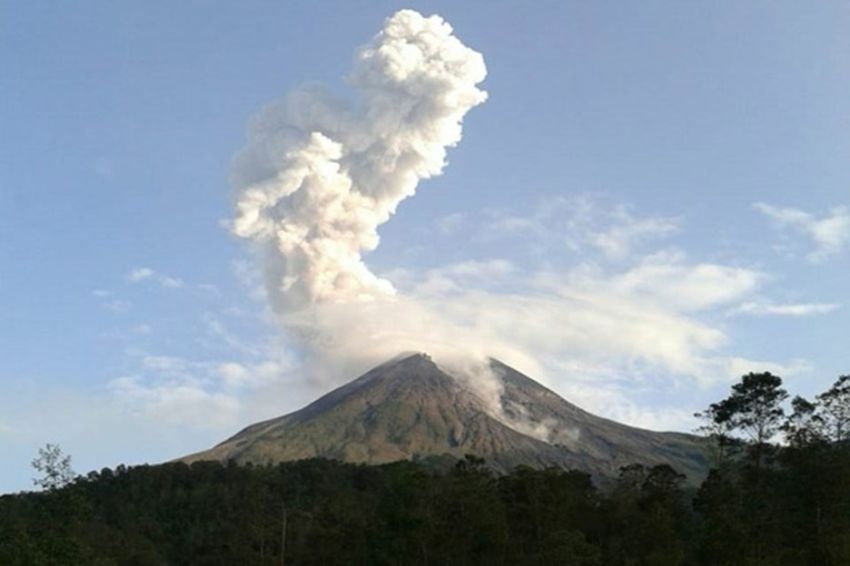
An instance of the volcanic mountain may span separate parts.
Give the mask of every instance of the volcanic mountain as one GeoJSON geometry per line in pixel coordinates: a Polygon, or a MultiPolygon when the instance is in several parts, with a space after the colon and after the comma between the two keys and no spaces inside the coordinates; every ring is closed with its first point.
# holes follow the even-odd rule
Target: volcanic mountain
{"type": "Polygon", "coordinates": [[[425,354],[407,354],[388,361],[298,411],[248,427],[210,450],[187,456],[182,461],[210,460],[263,463],[321,457],[359,463],[378,464],[404,459],[423,460],[477,455],[498,471],[507,471],[521,464],[537,468],[554,466],[585,471],[600,479],[615,477],[621,466],[636,463],[651,465],[667,463],[696,483],[704,477],[708,468],[707,446],[702,439],[689,434],[643,430],[589,414],[533,380],[497,360],[490,360],[489,379],[496,379],[499,407],[483,398],[467,380],[456,378],[425,354]]]}

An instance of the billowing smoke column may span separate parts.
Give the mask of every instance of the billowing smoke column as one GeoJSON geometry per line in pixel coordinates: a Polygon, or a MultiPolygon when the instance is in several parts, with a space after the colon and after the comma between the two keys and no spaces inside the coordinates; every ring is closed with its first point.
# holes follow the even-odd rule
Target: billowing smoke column
{"type": "Polygon", "coordinates": [[[233,232],[260,245],[268,298],[287,331],[299,341],[307,374],[318,382],[345,377],[406,350],[425,350],[435,355],[481,395],[482,402],[497,416],[504,415],[498,398],[502,382],[489,373],[485,355],[463,341],[470,328],[448,321],[423,299],[397,296],[391,283],[372,274],[360,255],[378,246],[377,228],[391,217],[402,200],[413,195],[420,180],[442,173],[447,148],[461,141],[461,120],[470,109],[486,100],[486,93],[475,86],[487,76],[483,57],[454,38],[451,26],[437,16],[426,17],[406,9],[390,17],[371,43],[358,50],[349,82],[360,98],[353,106],[317,87],[304,87],[260,112],[249,129],[248,145],[235,157],[233,180],[237,193],[233,232]]]}
{"type": "Polygon", "coordinates": [[[353,106],[317,87],[302,88],[262,110],[250,126],[247,147],[236,156],[232,174],[236,192],[236,216],[232,226],[234,234],[261,244],[268,295],[277,314],[287,317],[324,303],[358,303],[385,299],[395,293],[391,283],[372,274],[360,255],[378,246],[377,228],[389,219],[403,199],[413,195],[420,180],[440,174],[445,164],[446,148],[461,141],[461,120],[470,109],[486,100],[486,93],[475,86],[487,75],[483,57],[454,38],[451,26],[438,16],[425,17],[408,9],[391,16],[371,43],[358,50],[349,82],[360,96],[353,106]]]}

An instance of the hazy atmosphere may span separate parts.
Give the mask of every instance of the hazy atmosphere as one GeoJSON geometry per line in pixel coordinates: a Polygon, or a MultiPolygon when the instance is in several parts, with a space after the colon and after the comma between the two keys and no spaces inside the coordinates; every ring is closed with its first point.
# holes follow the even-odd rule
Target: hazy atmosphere
{"type": "Polygon", "coordinates": [[[0,494],[32,487],[30,461],[44,443],[59,443],[79,470],[170,460],[212,446],[249,424],[289,412],[402,352],[424,352],[465,377],[485,402],[501,387],[486,370],[487,357],[498,358],[590,412],[641,428],[690,432],[698,425],[694,416],[746,372],[773,371],[797,394],[812,396],[848,370],[847,337],[850,331],[850,6],[836,2],[713,3],[303,2],[86,2],[84,10],[67,3],[17,2],[4,5],[0,36],[2,151],[0,172],[0,494]]]}

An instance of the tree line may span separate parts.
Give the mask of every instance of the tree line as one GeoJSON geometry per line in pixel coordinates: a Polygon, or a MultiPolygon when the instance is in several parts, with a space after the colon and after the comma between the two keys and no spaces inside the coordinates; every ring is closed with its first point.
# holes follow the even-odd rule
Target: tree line
{"type": "Polygon", "coordinates": [[[471,455],[445,469],[419,462],[400,462],[379,466],[357,465],[319,459],[260,466],[196,462],[106,469],[76,478],[70,471],[70,462],[54,445],[42,450],[34,463],[43,491],[0,496],[0,565],[139,564],[257,565],[367,564],[390,565],[751,565],[850,565],[850,376],[841,377],[830,389],[810,401],[797,396],[789,403],[780,378],[769,373],[748,374],[732,387],[729,396],[699,413],[715,451],[713,468],[698,488],[669,466],[626,465],[612,484],[600,489],[586,473],[554,468],[539,470],[523,467],[496,476],[483,461],[471,455]]]}

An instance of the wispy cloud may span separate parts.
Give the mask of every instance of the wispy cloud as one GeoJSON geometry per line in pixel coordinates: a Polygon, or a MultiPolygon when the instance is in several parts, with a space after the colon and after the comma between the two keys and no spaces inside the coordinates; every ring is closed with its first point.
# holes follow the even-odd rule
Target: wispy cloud
{"type": "Polygon", "coordinates": [[[207,335],[215,339],[219,350],[222,344],[234,352],[249,356],[262,356],[262,348],[255,344],[253,344],[242,339],[229,329],[221,319],[211,312],[208,312],[203,315],[202,319],[207,335]]]}
{"type": "Polygon", "coordinates": [[[220,429],[236,426],[252,391],[273,386],[284,378],[294,367],[290,360],[282,356],[239,360],[200,361],[173,355],[156,355],[133,349],[128,360],[134,367],[132,372],[108,381],[107,388],[124,411],[170,425],[186,425],[198,429],[220,429]]]}
{"type": "Polygon", "coordinates": [[[708,263],[688,264],[683,253],[661,253],[648,256],[631,269],[612,278],[611,285],[625,294],[653,299],[656,303],[669,305],[683,312],[702,311],[727,304],[755,290],[765,277],[761,272],[752,269],[708,263]]]}
{"type": "MultiPolygon", "coordinates": [[[[112,330],[107,337],[125,343],[121,374],[106,381],[107,397],[120,414],[144,420],[152,425],[171,427],[187,427],[199,433],[213,431],[220,434],[243,422],[278,414],[282,407],[293,408],[288,403],[294,393],[290,390],[282,404],[280,395],[270,397],[259,390],[279,390],[295,363],[287,356],[291,353],[277,334],[256,336],[262,321],[259,313],[249,312],[238,306],[229,305],[217,287],[208,284],[196,285],[184,284],[189,292],[178,295],[185,306],[181,312],[167,315],[182,317],[202,332],[194,332],[195,341],[176,351],[169,331],[174,325],[174,318],[158,323],[154,313],[142,308],[147,320],[133,320],[122,331],[112,330]],[[159,354],[159,349],[169,349],[168,355],[159,354]],[[229,327],[231,323],[239,325],[236,330],[229,327]],[[245,332],[254,337],[247,339],[245,332]]],[[[184,287],[183,280],[146,266],[139,266],[123,274],[126,285],[149,285],[170,289],[184,287]]],[[[131,306],[114,291],[96,288],[91,294],[105,307],[116,312],[124,312],[131,306]]],[[[307,399],[298,396],[299,403],[307,399]]]]}
{"type": "Polygon", "coordinates": [[[597,195],[585,193],[566,197],[562,196],[541,200],[529,211],[488,210],[485,222],[485,236],[489,238],[525,238],[540,241],[558,242],[575,252],[591,251],[601,253],[609,259],[621,260],[647,244],[667,237],[679,231],[681,222],[678,218],[637,215],[630,207],[620,203],[611,203],[597,195]]]}
{"type": "Polygon", "coordinates": [[[130,302],[118,299],[113,299],[102,302],[103,307],[112,312],[118,314],[123,313],[129,311],[132,306],[130,302]]]}
{"type": "Polygon", "coordinates": [[[115,293],[109,290],[101,289],[96,289],[91,292],[92,296],[99,300],[102,307],[111,312],[117,314],[125,313],[131,309],[132,305],[130,302],[116,297],[115,293]]]}
{"type": "Polygon", "coordinates": [[[143,335],[150,335],[153,331],[152,327],[148,324],[138,324],[131,329],[134,334],[143,335]]]}
{"type": "Polygon", "coordinates": [[[291,368],[290,364],[277,360],[266,360],[255,363],[224,362],[217,366],[217,372],[226,387],[233,389],[246,388],[256,388],[280,380],[291,368]]]}
{"type": "Polygon", "coordinates": [[[182,279],[158,272],[148,267],[139,267],[133,269],[126,274],[125,278],[127,282],[133,284],[148,280],[154,281],[164,288],[176,289],[184,287],[184,283],[182,279]]]}
{"type": "MultiPolygon", "coordinates": [[[[315,336],[322,363],[333,365],[327,373],[332,381],[355,374],[357,369],[405,350],[422,349],[438,357],[448,356],[459,347],[470,356],[495,356],[537,377],[558,375],[558,386],[576,377],[595,376],[603,382],[614,376],[626,376],[636,382],[643,375],[667,376],[670,381],[692,380],[705,385],[737,377],[732,371],[746,365],[755,371],[768,362],[729,357],[723,354],[731,339],[725,328],[713,322],[715,313],[749,298],[766,279],[759,270],[689,260],[683,253],[646,255],[630,267],[616,269],[588,262],[571,268],[545,271],[519,269],[512,264],[477,262],[452,265],[418,274],[409,272],[402,278],[392,278],[401,294],[386,303],[324,305],[313,310],[309,323],[324,329],[315,336]],[[374,356],[355,369],[346,362],[364,356],[374,356]],[[392,312],[392,324],[388,323],[387,313],[392,312]],[[566,360],[572,370],[564,370],[566,360]]],[[[770,367],[782,367],[792,372],[796,366],[772,363],[770,367]]]]}
{"type": "Polygon", "coordinates": [[[140,268],[136,268],[130,271],[126,276],[126,281],[133,283],[139,282],[153,277],[155,273],[152,269],[144,267],[140,268]]]}
{"type": "Polygon", "coordinates": [[[622,258],[629,254],[636,243],[651,239],[664,237],[676,232],[679,228],[678,222],[668,218],[636,218],[631,215],[626,208],[618,208],[612,216],[613,223],[610,227],[602,231],[588,230],[586,238],[589,244],[595,246],[608,256],[614,258],[622,258]]]}
{"type": "Polygon", "coordinates": [[[467,219],[467,214],[458,212],[448,214],[437,219],[435,223],[435,227],[440,234],[447,236],[454,234],[462,227],[467,219]]]}
{"type": "Polygon", "coordinates": [[[802,303],[776,304],[768,302],[745,302],[729,311],[729,315],[743,314],[757,316],[779,316],[802,317],[828,313],[832,312],[840,308],[840,304],[828,303],[802,303]]]}
{"type": "Polygon", "coordinates": [[[153,420],[173,425],[187,425],[197,428],[229,428],[236,425],[239,412],[239,401],[234,397],[221,392],[210,391],[196,383],[166,383],[160,382],[150,383],[137,376],[123,376],[110,381],[108,387],[125,408],[135,414],[140,414],[153,420]]]}
{"type": "Polygon", "coordinates": [[[407,270],[398,270],[385,274],[394,283],[406,288],[415,287],[418,291],[430,294],[443,293],[455,293],[472,288],[481,289],[487,289],[504,282],[505,278],[517,273],[517,268],[512,262],[502,259],[470,260],[445,265],[422,272],[407,270]]]}
{"type": "Polygon", "coordinates": [[[815,247],[807,256],[810,261],[815,262],[823,261],[843,251],[850,243],[850,210],[846,207],[836,207],[830,210],[827,214],[820,217],[796,208],[783,208],[759,202],[752,205],[755,209],[773,220],[779,227],[791,229],[811,240],[815,247]]]}

